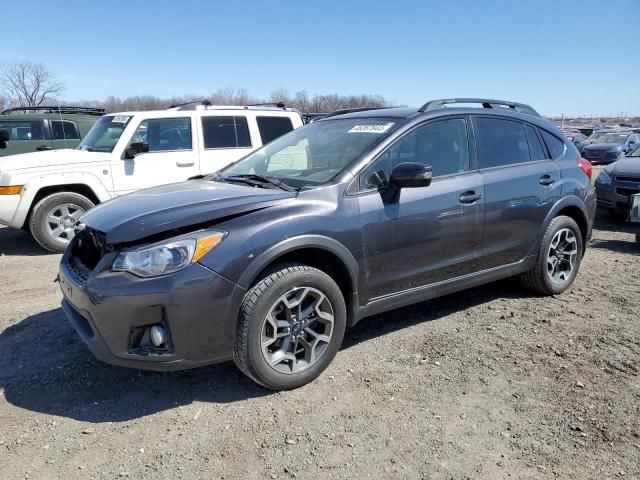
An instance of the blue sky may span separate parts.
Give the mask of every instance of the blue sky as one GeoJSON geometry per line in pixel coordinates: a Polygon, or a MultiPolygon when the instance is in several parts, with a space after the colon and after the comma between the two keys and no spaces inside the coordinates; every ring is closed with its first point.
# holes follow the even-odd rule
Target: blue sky
{"type": "Polygon", "coordinates": [[[107,96],[208,94],[224,87],[244,88],[257,97],[264,97],[280,86],[292,92],[356,94],[363,93],[380,94],[397,104],[419,105],[430,99],[457,96],[479,96],[528,102],[544,114],[607,114],[624,112],[640,115],[640,0],[547,0],[509,1],[505,0],[379,1],[187,1],[41,1],[23,0],[2,12],[0,61],[25,60],[43,62],[67,85],[66,99],[102,99],[107,96]]]}

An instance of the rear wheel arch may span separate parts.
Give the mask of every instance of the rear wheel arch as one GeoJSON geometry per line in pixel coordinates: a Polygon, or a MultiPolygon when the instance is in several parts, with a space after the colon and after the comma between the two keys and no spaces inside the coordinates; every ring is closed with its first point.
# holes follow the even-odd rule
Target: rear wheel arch
{"type": "Polygon", "coordinates": [[[559,216],[566,216],[572,218],[579,226],[583,242],[583,255],[586,247],[589,231],[589,224],[587,208],[578,197],[570,196],[562,199],[551,209],[541,227],[537,243],[536,244],[536,250],[539,245],[546,231],[553,219],[559,216]]]}

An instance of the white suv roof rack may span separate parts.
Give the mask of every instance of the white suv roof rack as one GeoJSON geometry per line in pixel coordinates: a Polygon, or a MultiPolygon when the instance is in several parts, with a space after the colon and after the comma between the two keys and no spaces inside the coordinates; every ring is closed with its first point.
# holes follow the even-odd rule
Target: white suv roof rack
{"type": "Polygon", "coordinates": [[[194,110],[260,110],[283,111],[298,111],[292,108],[287,108],[284,103],[269,103],[245,105],[213,105],[207,100],[200,101],[195,101],[171,106],[169,110],[179,111],[194,110]]]}

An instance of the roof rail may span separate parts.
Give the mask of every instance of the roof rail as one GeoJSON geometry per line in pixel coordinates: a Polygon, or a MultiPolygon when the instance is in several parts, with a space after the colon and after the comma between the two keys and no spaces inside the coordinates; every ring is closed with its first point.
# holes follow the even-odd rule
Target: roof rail
{"type": "Polygon", "coordinates": [[[524,113],[540,117],[541,115],[534,109],[531,106],[517,102],[491,99],[475,98],[454,98],[450,99],[445,99],[433,100],[426,103],[417,111],[420,112],[425,112],[446,107],[446,105],[461,103],[474,103],[481,104],[483,108],[490,109],[495,108],[496,106],[509,109],[517,112],[524,113]]]}
{"type": "Polygon", "coordinates": [[[204,100],[198,100],[181,103],[172,105],[168,108],[175,108],[189,106],[193,105],[197,105],[210,106],[211,102],[207,99],[202,99],[204,100]]]}
{"type": "Polygon", "coordinates": [[[335,116],[364,111],[374,110],[378,110],[392,108],[394,107],[360,107],[358,108],[352,108],[337,110],[333,112],[327,114],[321,119],[324,119],[335,116]]]}
{"type": "Polygon", "coordinates": [[[285,109],[287,108],[285,104],[282,102],[270,102],[266,103],[259,103],[246,105],[249,107],[262,107],[269,106],[278,108],[285,109]]]}
{"type": "Polygon", "coordinates": [[[105,114],[106,112],[104,108],[85,107],[67,106],[25,106],[23,107],[15,107],[3,110],[0,115],[9,115],[14,112],[34,112],[41,111],[47,113],[72,114],[84,114],[101,116],[105,114]]]}

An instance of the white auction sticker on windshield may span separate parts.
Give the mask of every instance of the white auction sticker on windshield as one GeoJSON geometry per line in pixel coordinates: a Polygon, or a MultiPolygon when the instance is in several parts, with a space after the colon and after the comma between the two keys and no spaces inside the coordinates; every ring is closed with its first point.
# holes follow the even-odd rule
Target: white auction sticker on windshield
{"type": "Polygon", "coordinates": [[[367,124],[357,125],[351,128],[347,133],[367,133],[380,134],[385,133],[395,124],[392,122],[385,124],[367,124]]]}
{"type": "Polygon", "coordinates": [[[125,116],[114,116],[112,119],[112,123],[127,123],[130,118],[131,117],[125,116]]]}

